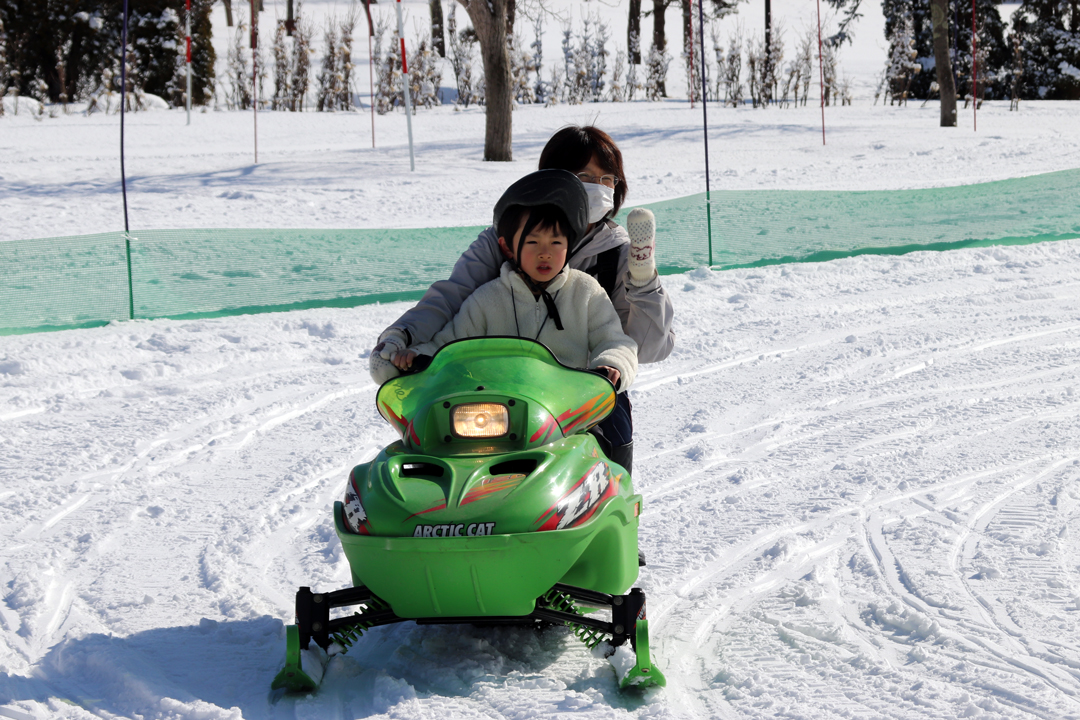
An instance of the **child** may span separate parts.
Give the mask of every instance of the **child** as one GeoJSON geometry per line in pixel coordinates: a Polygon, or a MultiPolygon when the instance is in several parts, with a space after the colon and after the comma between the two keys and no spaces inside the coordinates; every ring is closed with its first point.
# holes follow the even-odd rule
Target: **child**
{"type": "Polygon", "coordinates": [[[527,337],[545,344],[564,365],[602,370],[620,393],[631,385],[637,370],[637,344],[623,332],[622,324],[606,292],[595,279],[585,273],[568,267],[566,261],[587,227],[589,200],[581,181],[574,174],[563,170],[545,170],[530,174],[512,185],[495,206],[494,219],[501,249],[506,259],[498,278],[479,287],[465,301],[456,315],[428,342],[397,353],[391,359],[398,370],[407,370],[418,354],[432,355],[441,346],[459,338],[495,335],[527,337]]]}

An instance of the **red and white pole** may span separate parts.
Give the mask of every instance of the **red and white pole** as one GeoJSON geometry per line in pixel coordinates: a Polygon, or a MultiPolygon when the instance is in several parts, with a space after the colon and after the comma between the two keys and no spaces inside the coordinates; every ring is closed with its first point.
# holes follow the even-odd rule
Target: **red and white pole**
{"type": "Polygon", "coordinates": [[[191,0],[186,0],[186,80],[187,86],[186,99],[187,125],[190,125],[191,119],[192,73],[192,54],[191,31],[191,0]]]}
{"type": "Polygon", "coordinates": [[[395,6],[397,11],[398,34],[400,39],[405,109],[407,120],[410,162],[410,170],[414,172],[415,168],[413,142],[413,136],[411,120],[412,113],[409,80],[406,58],[406,53],[403,26],[403,18],[401,4],[401,0],[396,0],[395,6]]]}
{"type": "Polygon", "coordinates": [[[257,137],[258,84],[257,78],[258,74],[257,62],[258,56],[257,50],[258,46],[258,31],[257,27],[258,9],[258,4],[259,0],[250,0],[251,16],[251,46],[253,58],[253,89],[254,145],[254,163],[258,164],[257,137]]]}
{"type": "Polygon", "coordinates": [[[373,77],[373,58],[372,39],[374,35],[374,28],[372,18],[370,12],[370,0],[365,0],[365,10],[369,26],[369,81],[370,93],[371,115],[372,137],[372,147],[375,148],[375,102],[376,98],[374,90],[373,77]]]}
{"type": "Polygon", "coordinates": [[[821,101],[822,133],[823,145],[826,145],[825,131],[824,96],[823,69],[823,45],[821,37],[820,0],[817,0],[817,20],[818,30],[819,52],[819,76],[821,91],[821,101]]]}

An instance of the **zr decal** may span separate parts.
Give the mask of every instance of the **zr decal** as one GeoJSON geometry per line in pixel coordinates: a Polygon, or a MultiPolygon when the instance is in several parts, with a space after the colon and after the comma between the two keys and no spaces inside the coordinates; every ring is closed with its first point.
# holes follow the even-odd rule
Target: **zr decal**
{"type": "Polygon", "coordinates": [[[578,526],[589,520],[594,515],[601,505],[617,493],[620,476],[612,477],[606,463],[598,462],[551,507],[535,521],[542,524],[538,531],[559,530],[578,526]]]}

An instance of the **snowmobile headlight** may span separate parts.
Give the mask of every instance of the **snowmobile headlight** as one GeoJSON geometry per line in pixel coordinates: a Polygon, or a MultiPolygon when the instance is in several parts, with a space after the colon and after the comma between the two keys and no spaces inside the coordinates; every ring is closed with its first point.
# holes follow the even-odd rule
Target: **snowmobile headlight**
{"type": "Polygon", "coordinates": [[[506,406],[496,403],[469,403],[455,406],[451,413],[453,431],[457,436],[467,438],[490,438],[499,437],[506,434],[509,429],[509,412],[506,406]]]}

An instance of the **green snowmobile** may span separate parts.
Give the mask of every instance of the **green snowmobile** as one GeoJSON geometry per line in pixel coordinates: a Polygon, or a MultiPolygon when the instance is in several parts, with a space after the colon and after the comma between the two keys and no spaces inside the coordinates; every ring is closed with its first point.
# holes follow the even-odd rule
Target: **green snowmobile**
{"type": "Polygon", "coordinates": [[[572,626],[574,634],[592,649],[605,641],[622,687],[666,684],[663,674],[651,662],[644,592],[632,586],[640,571],[637,532],[643,499],[633,491],[629,474],[606,457],[589,429],[606,417],[615,404],[615,390],[604,376],[563,366],[543,344],[523,338],[489,337],[456,341],[439,350],[425,370],[389,380],[377,392],[378,411],[402,436],[370,462],[353,468],[343,500],[334,504],[334,525],[351,568],[353,587],[323,594],[302,586],[296,596],[296,624],[287,626],[286,663],[271,687],[310,692],[320,683],[328,651],[346,651],[368,628],[398,622],[572,626]],[[357,607],[352,615],[332,614],[332,608],[357,607]],[[597,610],[610,610],[610,620],[596,617],[597,610]]]}

